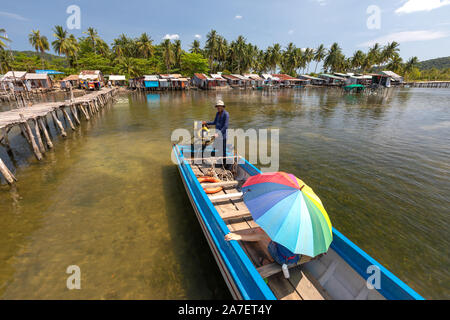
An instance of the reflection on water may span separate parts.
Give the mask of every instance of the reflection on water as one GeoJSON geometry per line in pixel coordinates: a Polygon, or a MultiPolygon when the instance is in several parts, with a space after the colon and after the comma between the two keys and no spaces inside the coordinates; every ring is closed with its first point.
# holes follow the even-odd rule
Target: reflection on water
{"type": "Polygon", "coordinates": [[[67,299],[92,298],[117,299],[230,298],[229,294],[199,226],[175,167],[170,161],[170,133],[177,128],[191,128],[194,120],[212,119],[215,111],[213,106],[216,99],[224,99],[231,117],[230,126],[234,128],[280,128],[280,170],[294,173],[310,185],[322,199],[334,226],[426,298],[449,298],[449,175],[450,143],[448,133],[450,92],[444,89],[394,89],[375,96],[343,94],[334,90],[308,89],[273,92],[250,91],[212,92],[181,92],[122,95],[114,107],[76,131],[68,139],[58,141],[42,163],[22,160],[30,155],[25,144],[22,153],[16,152],[19,182],[15,188],[0,186],[0,294],[2,298],[46,298],[67,299]],[[72,264],[80,265],[82,275],[82,290],[67,291],[65,269],[72,264]]]}

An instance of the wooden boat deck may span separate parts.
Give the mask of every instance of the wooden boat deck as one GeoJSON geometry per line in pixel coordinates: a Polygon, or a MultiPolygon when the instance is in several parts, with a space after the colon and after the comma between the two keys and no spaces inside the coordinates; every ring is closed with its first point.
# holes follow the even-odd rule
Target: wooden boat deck
{"type": "MultiPolygon", "coordinates": [[[[331,299],[325,290],[315,278],[306,270],[302,268],[302,264],[311,260],[311,258],[303,255],[297,266],[290,268],[290,278],[286,279],[281,271],[281,267],[278,263],[274,262],[267,248],[270,241],[269,237],[263,241],[255,242],[249,242],[239,241],[240,245],[248,256],[263,278],[265,278],[270,288],[278,299],[285,300],[318,300],[331,299]]],[[[233,198],[231,199],[224,199],[212,202],[216,209],[228,227],[230,231],[237,233],[247,233],[263,232],[261,228],[254,222],[247,207],[242,198],[233,198]]],[[[233,181],[236,183],[226,183],[222,191],[208,196],[209,198],[221,195],[237,193],[239,192],[236,187],[239,182],[233,181]]],[[[197,177],[206,175],[208,170],[212,166],[209,164],[203,164],[191,163],[191,167],[194,173],[197,177]]]]}

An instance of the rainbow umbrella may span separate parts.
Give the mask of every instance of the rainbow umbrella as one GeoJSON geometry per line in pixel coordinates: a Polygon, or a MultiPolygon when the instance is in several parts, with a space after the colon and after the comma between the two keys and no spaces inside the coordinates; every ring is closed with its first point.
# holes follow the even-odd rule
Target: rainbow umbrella
{"type": "Polygon", "coordinates": [[[332,241],[332,225],[320,199],[304,182],[293,175],[283,172],[257,174],[249,178],[242,187],[244,201],[249,209],[254,220],[269,236],[271,240],[284,246],[296,254],[301,254],[314,257],[327,251],[332,241]]]}

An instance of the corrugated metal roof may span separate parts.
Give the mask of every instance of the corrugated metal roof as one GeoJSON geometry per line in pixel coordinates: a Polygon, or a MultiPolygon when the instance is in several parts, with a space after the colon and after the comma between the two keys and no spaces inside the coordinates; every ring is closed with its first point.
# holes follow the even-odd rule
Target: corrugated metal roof
{"type": "Polygon", "coordinates": [[[144,81],[158,81],[158,76],[156,75],[145,75],[144,77],[144,81]]]}
{"type": "Polygon", "coordinates": [[[285,80],[294,81],[298,80],[298,79],[288,75],[284,74],[272,74],[273,78],[279,78],[281,80],[285,80]]]}
{"type": "Polygon", "coordinates": [[[300,75],[300,76],[305,78],[307,79],[314,80],[323,81],[325,80],[317,77],[306,75],[300,75]]]}
{"type": "Polygon", "coordinates": [[[245,77],[239,74],[232,74],[232,76],[234,76],[241,80],[245,80],[247,81],[250,80],[245,77]]]}
{"type": "Polygon", "coordinates": [[[121,81],[126,80],[126,79],[125,75],[110,75],[108,79],[112,81],[121,81]]]}
{"type": "Polygon", "coordinates": [[[63,81],[72,81],[79,80],[79,75],[69,75],[69,76],[63,79],[63,81]]]}
{"type": "Polygon", "coordinates": [[[257,80],[259,81],[263,80],[259,75],[255,74],[244,74],[244,76],[249,78],[253,80],[257,80]]]}
{"type": "Polygon", "coordinates": [[[382,73],[394,79],[401,79],[402,77],[395,73],[391,71],[385,70],[387,71],[382,71],[382,73]]]}
{"type": "Polygon", "coordinates": [[[228,79],[234,81],[240,80],[240,79],[232,75],[222,75],[222,77],[225,77],[223,78],[228,79]]]}
{"type": "Polygon", "coordinates": [[[25,79],[28,80],[44,80],[48,79],[48,78],[47,74],[28,73],[25,75],[25,79]]]}
{"type": "Polygon", "coordinates": [[[10,81],[15,79],[18,80],[19,80],[25,76],[27,72],[25,71],[8,71],[1,79],[1,81],[8,80],[10,81]]]}
{"type": "Polygon", "coordinates": [[[200,79],[205,80],[208,78],[203,74],[198,73],[194,73],[194,76],[200,79]]]}

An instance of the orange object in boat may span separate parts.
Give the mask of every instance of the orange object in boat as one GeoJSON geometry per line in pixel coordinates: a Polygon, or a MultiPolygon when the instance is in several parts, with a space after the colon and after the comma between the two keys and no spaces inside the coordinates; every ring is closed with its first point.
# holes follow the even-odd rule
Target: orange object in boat
{"type": "MultiPolygon", "coordinates": [[[[216,183],[221,182],[221,180],[217,178],[208,176],[201,176],[203,177],[198,177],[198,181],[201,183],[203,182],[207,182],[216,183]]],[[[221,191],[223,188],[219,186],[220,187],[211,188],[207,188],[203,187],[204,190],[206,194],[213,194],[221,191]]]]}

